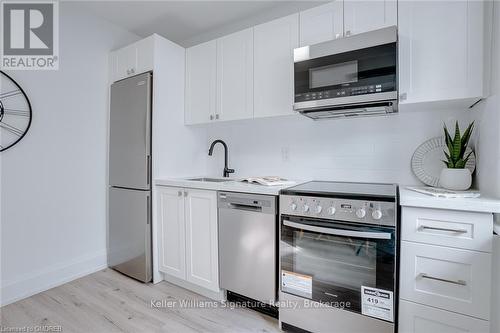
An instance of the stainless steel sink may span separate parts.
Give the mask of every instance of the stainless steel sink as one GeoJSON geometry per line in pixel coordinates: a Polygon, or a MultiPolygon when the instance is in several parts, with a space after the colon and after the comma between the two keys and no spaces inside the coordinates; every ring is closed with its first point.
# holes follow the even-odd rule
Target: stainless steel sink
{"type": "Polygon", "coordinates": [[[188,179],[186,180],[192,181],[209,182],[225,182],[232,181],[232,179],[226,178],[228,179],[214,178],[207,178],[203,177],[201,178],[194,178],[188,179]]]}

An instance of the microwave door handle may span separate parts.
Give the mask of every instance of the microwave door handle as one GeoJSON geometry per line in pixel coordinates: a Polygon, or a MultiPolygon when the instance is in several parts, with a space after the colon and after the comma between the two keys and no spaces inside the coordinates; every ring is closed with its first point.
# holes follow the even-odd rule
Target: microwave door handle
{"type": "Polygon", "coordinates": [[[386,239],[388,240],[392,238],[391,233],[383,232],[368,232],[356,231],[340,229],[320,227],[314,226],[298,223],[292,222],[288,220],[284,220],[283,223],[284,225],[292,228],[305,230],[313,232],[339,236],[354,237],[364,238],[371,239],[386,239]]]}

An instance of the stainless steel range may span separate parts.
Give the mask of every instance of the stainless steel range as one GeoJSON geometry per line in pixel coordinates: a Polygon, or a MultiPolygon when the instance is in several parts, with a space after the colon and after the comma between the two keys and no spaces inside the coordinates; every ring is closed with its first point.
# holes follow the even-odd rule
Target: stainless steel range
{"type": "Polygon", "coordinates": [[[284,190],[280,195],[280,307],[279,320],[284,329],[295,327],[313,332],[395,332],[396,298],[398,204],[396,184],[372,184],[313,181],[284,190]]]}

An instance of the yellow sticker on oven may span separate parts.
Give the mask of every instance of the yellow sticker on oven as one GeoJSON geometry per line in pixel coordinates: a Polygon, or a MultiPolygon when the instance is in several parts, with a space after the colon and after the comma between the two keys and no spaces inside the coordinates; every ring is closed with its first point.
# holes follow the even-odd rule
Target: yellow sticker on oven
{"type": "Polygon", "coordinates": [[[392,322],[394,322],[394,305],[393,292],[386,290],[369,287],[361,286],[362,310],[362,314],[392,322]]]}
{"type": "Polygon", "coordinates": [[[307,297],[311,297],[312,293],[312,276],[297,273],[283,270],[281,272],[281,283],[282,291],[291,293],[296,294],[307,297]]]}

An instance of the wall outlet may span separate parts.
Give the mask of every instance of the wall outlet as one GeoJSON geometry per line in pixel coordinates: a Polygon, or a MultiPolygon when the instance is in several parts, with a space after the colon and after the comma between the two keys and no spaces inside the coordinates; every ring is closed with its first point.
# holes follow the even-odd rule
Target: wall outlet
{"type": "Polygon", "coordinates": [[[281,154],[282,162],[289,162],[289,147],[282,147],[281,150],[281,154]]]}

